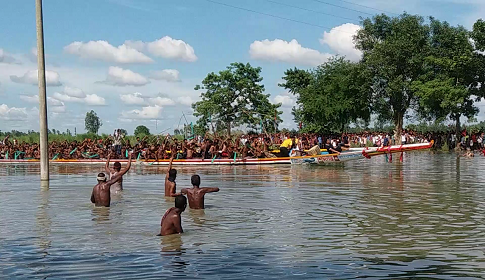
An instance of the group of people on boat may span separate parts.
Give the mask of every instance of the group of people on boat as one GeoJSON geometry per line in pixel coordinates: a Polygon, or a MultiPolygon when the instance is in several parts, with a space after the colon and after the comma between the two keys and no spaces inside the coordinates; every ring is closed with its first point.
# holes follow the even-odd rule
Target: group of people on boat
{"type": "MultiPolygon", "coordinates": [[[[200,187],[201,180],[199,175],[194,174],[191,178],[192,188],[184,188],[177,192],[176,178],[177,176],[177,170],[172,168],[173,158],[171,156],[169,167],[164,179],[164,192],[166,197],[175,197],[175,206],[168,209],[162,218],[160,234],[161,236],[180,233],[183,233],[181,222],[181,214],[186,209],[188,197],[189,207],[193,209],[204,209],[205,205],[204,200],[205,194],[213,192],[218,192],[220,188],[214,187],[200,187]]],[[[129,160],[126,166],[122,169],[120,162],[116,161],[111,169],[110,164],[110,153],[105,166],[105,173],[102,172],[97,175],[97,183],[93,188],[91,200],[97,207],[110,207],[111,203],[111,196],[118,194],[123,191],[123,177],[130,169],[133,152],[129,152],[128,157],[129,160]]]]}
{"type": "MultiPolygon", "coordinates": [[[[167,135],[155,135],[131,138],[124,135],[117,129],[112,135],[99,139],[85,139],[81,141],[53,141],[49,143],[49,159],[56,160],[106,159],[109,153],[115,159],[128,159],[128,151],[134,151],[134,158],[141,160],[167,160],[172,157],[176,159],[191,159],[252,158],[262,158],[285,157],[293,155],[305,155],[308,150],[325,149],[330,153],[339,153],[351,146],[356,147],[379,147],[397,144],[397,142],[393,135],[386,133],[364,132],[356,134],[325,135],[314,133],[281,133],[248,134],[230,137],[207,133],[203,136],[194,136],[188,139],[167,135]]],[[[20,142],[16,139],[11,139],[8,134],[0,143],[0,159],[20,160],[25,159],[40,159],[40,146],[35,143],[20,142]]],[[[479,151],[483,149],[484,133],[465,133],[459,142],[454,134],[449,134],[448,144],[451,148],[456,145],[459,149],[469,149],[473,151],[479,151]]],[[[401,137],[401,144],[422,143],[434,139],[436,148],[442,148],[441,138],[433,135],[423,135],[412,131],[404,130],[401,137]]]]}
{"type": "MultiPolygon", "coordinates": [[[[49,143],[49,158],[53,160],[92,159],[106,159],[109,153],[115,159],[128,159],[128,151],[134,151],[135,159],[148,160],[160,160],[172,158],[179,159],[201,159],[201,160],[218,158],[261,158],[288,157],[291,150],[304,151],[316,146],[323,148],[322,137],[316,134],[277,133],[277,134],[244,135],[235,137],[212,135],[196,136],[189,139],[179,139],[170,135],[137,137],[133,145],[129,139],[119,135],[111,136],[99,140],[87,139],[81,141],[61,142],[53,141],[49,143]]],[[[0,146],[0,159],[40,159],[40,148],[38,144],[20,143],[16,140],[10,140],[8,135],[0,146]]],[[[335,150],[343,142],[349,144],[349,137],[345,135],[341,137],[335,135],[327,140],[333,142],[335,150]]]]}

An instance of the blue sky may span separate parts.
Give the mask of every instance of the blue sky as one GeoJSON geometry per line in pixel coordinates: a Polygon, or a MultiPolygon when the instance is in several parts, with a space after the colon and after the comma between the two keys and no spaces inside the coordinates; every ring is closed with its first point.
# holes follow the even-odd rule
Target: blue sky
{"type": "MultiPolygon", "coordinates": [[[[309,68],[316,66],[335,54],[346,55],[349,59],[357,60],[361,54],[353,48],[351,37],[359,28],[359,17],[367,17],[383,11],[392,16],[405,11],[412,14],[432,15],[441,20],[471,28],[472,24],[485,13],[485,0],[348,0],[304,0],[298,1],[282,0],[114,0],[44,0],[44,25],[49,107],[49,128],[84,132],[84,116],[88,110],[95,110],[104,123],[100,132],[110,133],[116,128],[125,128],[131,133],[139,123],[148,126],[153,133],[171,132],[186,120],[180,121],[183,112],[189,121],[196,121],[191,115],[190,103],[198,100],[200,93],[192,90],[208,73],[222,70],[232,62],[249,62],[254,66],[262,67],[263,82],[272,102],[282,102],[284,111],[282,127],[294,127],[290,113],[295,98],[277,86],[286,69],[294,67],[309,68]]],[[[16,1],[0,0],[0,113],[0,130],[38,130],[38,105],[37,100],[35,10],[34,1],[20,0],[16,1]]],[[[485,119],[482,111],[478,119],[485,119]]]]}

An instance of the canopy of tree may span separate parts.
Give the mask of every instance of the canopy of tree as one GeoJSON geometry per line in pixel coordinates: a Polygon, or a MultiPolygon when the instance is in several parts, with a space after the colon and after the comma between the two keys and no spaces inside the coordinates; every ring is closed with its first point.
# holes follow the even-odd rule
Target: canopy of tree
{"type": "Polygon", "coordinates": [[[149,130],[146,126],[142,125],[140,125],[136,127],[134,133],[135,136],[144,135],[150,135],[150,131],[149,130]]]}
{"type": "Polygon", "coordinates": [[[278,110],[281,104],[272,104],[269,100],[269,94],[264,94],[264,86],[262,85],[261,68],[254,68],[249,64],[237,63],[233,63],[224,70],[217,73],[209,73],[206,78],[202,81],[202,86],[197,85],[194,90],[205,90],[201,94],[202,100],[193,104],[194,116],[199,117],[196,127],[197,132],[206,131],[209,129],[216,130],[226,130],[229,136],[231,133],[231,128],[241,125],[246,125],[252,128],[262,125],[266,131],[273,131],[277,125],[281,120],[279,116],[282,112],[278,110]]]}
{"type": "Polygon", "coordinates": [[[350,62],[341,57],[336,57],[321,65],[314,70],[307,71],[296,69],[287,70],[283,79],[286,81],[280,85],[297,96],[297,107],[292,110],[296,121],[305,124],[304,131],[325,132],[342,132],[345,125],[360,119],[369,122],[371,114],[370,103],[371,99],[370,90],[371,84],[365,68],[359,64],[350,62]]]}
{"type": "Polygon", "coordinates": [[[102,121],[101,120],[93,110],[90,110],[92,111],[86,113],[85,122],[85,128],[88,133],[92,133],[96,134],[98,133],[99,129],[102,125],[102,121]]]}

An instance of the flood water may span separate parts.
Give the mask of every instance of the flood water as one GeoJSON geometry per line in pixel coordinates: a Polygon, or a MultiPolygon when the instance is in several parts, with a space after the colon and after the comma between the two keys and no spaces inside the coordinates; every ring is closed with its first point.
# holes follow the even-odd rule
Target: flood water
{"type": "Polygon", "coordinates": [[[184,234],[158,238],[160,220],[166,209],[173,206],[173,201],[163,197],[163,178],[167,167],[134,167],[124,178],[124,193],[113,199],[111,209],[95,208],[89,201],[97,173],[103,171],[103,166],[53,165],[50,188],[40,188],[37,165],[0,165],[0,279],[32,278],[53,279],[81,278],[86,279],[158,279],[179,277],[185,279],[340,279],[359,278],[382,279],[416,278],[453,279],[473,279],[485,277],[485,157],[457,159],[456,154],[423,152],[405,154],[404,162],[386,163],[383,157],[348,163],[344,166],[332,167],[314,166],[178,167],[177,189],[189,186],[191,174],[201,174],[202,186],[218,186],[222,191],[206,195],[206,210],[187,210],[182,215],[184,234]]]}

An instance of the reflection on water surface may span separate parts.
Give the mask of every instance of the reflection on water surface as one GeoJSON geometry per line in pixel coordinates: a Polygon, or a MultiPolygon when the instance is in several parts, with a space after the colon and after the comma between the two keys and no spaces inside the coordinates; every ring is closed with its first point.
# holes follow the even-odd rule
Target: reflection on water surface
{"type": "Polygon", "coordinates": [[[446,279],[483,277],[485,269],[485,191],[483,187],[485,158],[457,159],[454,154],[407,153],[404,163],[387,164],[382,158],[353,162],[341,167],[278,166],[222,167],[178,167],[177,188],[188,187],[191,174],[198,173],[202,178],[202,186],[220,186],[221,192],[206,195],[206,210],[186,210],[183,215],[184,234],[157,238],[161,218],[167,208],[173,206],[173,199],[163,198],[164,167],[146,167],[134,166],[124,180],[125,193],[113,198],[110,209],[92,207],[89,199],[97,175],[103,166],[53,165],[50,188],[40,188],[37,165],[0,166],[0,267],[2,278],[90,278],[119,279],[123,278],[156,279],[176,276],[203,279],[298,279],[367,277],[378,279],[389,278],[429,277],[446,279]]]}

